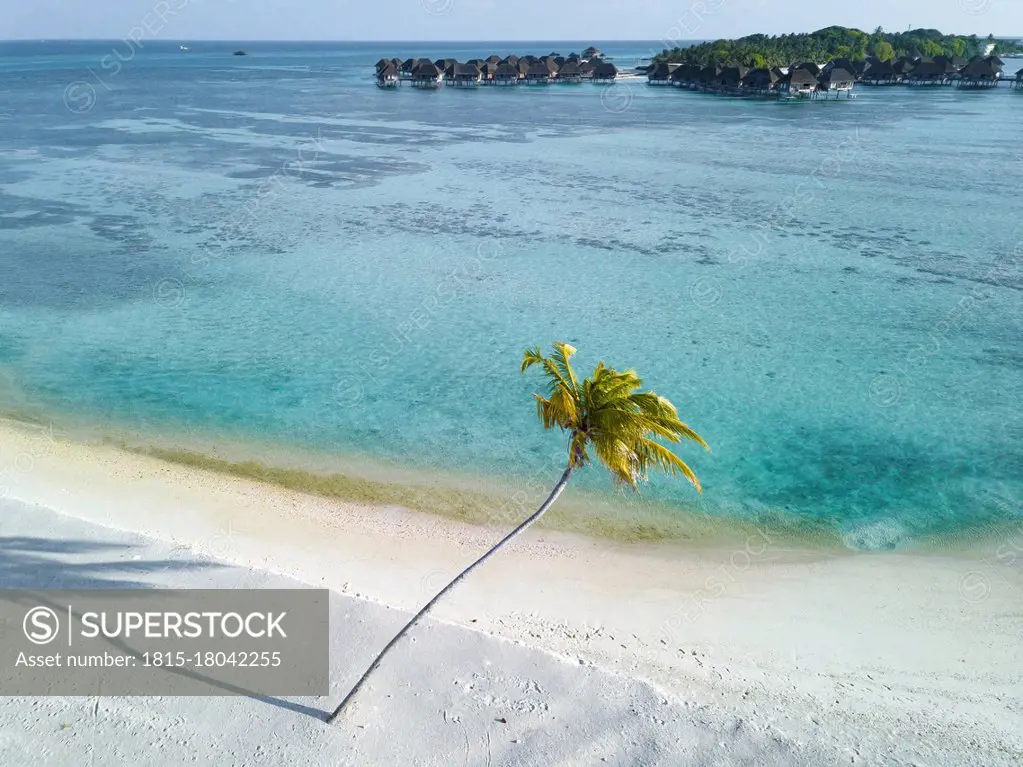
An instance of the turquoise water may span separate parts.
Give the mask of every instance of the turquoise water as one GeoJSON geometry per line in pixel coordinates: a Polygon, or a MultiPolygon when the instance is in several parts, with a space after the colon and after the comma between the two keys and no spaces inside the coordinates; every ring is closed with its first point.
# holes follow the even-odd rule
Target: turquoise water
{"type": "MultiPolygon", "coordinates": [[[[414,467],[516,479],[533,476],[561,446],[534,422],[533,381],[516,373],[522,348],[560,338],[579,346],[580,365],[635,366],[712,444],[713,454],[684,450],[706,485],[700,499],[681,483],[654,482],[647,497],[748,519],[781,512],[837,531],[851,548],[884,548],[1020,517],[1023,356],[1020,345],[1023,232],[1023,93],[862,88],[854,101],[791,105],[747,101],[631,85],[380,92],[369,77],[379,56],[457,56],[580,50],[589,43],[370,45],[195,44],[184,54],[174,44],[134,52],[123,43],[0,44],[0,409],[30,403],[102,423],[243,438],[361,455],[414,467]]],[[[634,64],[659,44],[597,43],[621,64],[634,64]]],[[[608,484],[593,470],[582,481],[598,491],[608,484]]]]}

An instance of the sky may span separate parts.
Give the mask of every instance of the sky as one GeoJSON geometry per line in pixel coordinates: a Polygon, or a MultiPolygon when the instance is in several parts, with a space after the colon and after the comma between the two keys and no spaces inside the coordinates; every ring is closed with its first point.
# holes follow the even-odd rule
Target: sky
{"type": "Polygon", "coordinates": [[[56,39],[60,38],[196,40],[364,40],[368,41],[547,40],[680,40],[734,37],[756,33],[806,32],[834,24],[871,31],[879,25],[894,32],[923,26],[957,34],[1023,36],[1023,0],[857,0],[834,3],[817,0],[49,0],[47,0],[0,0],[0,39],[56,39]]]}

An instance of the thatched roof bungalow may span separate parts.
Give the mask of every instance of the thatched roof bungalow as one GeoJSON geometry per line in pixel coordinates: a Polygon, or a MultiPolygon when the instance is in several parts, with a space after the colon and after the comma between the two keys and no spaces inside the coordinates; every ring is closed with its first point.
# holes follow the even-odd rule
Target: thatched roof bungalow
{"type": "Polygon", "coordinates": [[[897,76],[904,77],[908,76],[916,66],[917,59],[904,56],[897,59],[892,66],[897,76]]]}
{"type": "Polygon", "coordinates": [[[701,67],[691,64],[684,64],[673,71],[670,76],[671,83],[674,87],[691,88],[698,82],[701,70],[701,67]]]}
{"type": "Polygon", "coordinates": [[[539,63],[547,67],[549,74],[556,75],[559,70],[560,65],[554,57],[547,56],[540,59],[539,63]]]}
{"type": "Polygon", "coordinates": [[[767,68],[755,68],[749,70],[743,78],[741,83],[743,90],[748,91],[756,95],[767,95],[774,91],[780,77],[774,70],[767,68]]]}
{"type": "Polygon", "coordinates": [[[412,70],[411,80],[412,87],[425,88],[437,88],[440,84],[442,80],[442,72],[435,64],[430,62],[418,65],[412,70]]]}
{"type": "Polygon", "coordinates": [[[1003,67],[1001,60],[996,57],[981,58],[975,56],[962,71],[958,85],[963,88],[991,88],[996,87],[1000,79],[1003,67]]]}
{"type": "Polygon", "coordinates": [[[947,65],[928,58],[922,58],[914,67],[905,79],[908,84],[933,86],[946,85],[951,82],[951,74],[947,70],[947,65]]]}
{"type": "Polygon", "coordinates": [[[938,65],[943,67],[945,73],[950,76],[956,75],[968,62],[960,56],[948,56],[940,55],[934,57],[933,61],[938,65]]]}
{"type": "Polygon", "coordinates": [[[795,65],[789,69],[790,71],[800,69],[808,72],[815,78],[819,77],[822,72],[822,68],[817,64],[813,62],[804,62],[795,65]]]}
{"type": "Polygon", "coordinates": [[[879,61],[871,63],[860,78],[863,83],[874,85],[890,85],[897,84],[901,80],[900,76],[896,73],[891,61],[879,61]]]}
{"type": "Polygon", "coordinates": [[[1016,78],[1013,86],[1015,90],[1023,91],[1023,69],[1020,69],[1016,74],[1016,78]]]}
{"type": "Polygon", "coordinates": [[[777,89],[791,97],[812,98],[816,96],[819,84],[817,78],[809,70],[802,68],[795,68],[777,82],[777,89]]]}
{"type": "Polygon", "coordinates": [[[523,76],[518,67],[510,63],[505,62],[497,66],[492,79],[492,84],[503,86],[517,85],[523,76]]]}
{"type": "Polygon", "coordinates": [[[587,59],[602,58],[603,56],[602,52],[595,47],[592,46],[585,49],[582,53],[582,58],[587,59]]]}
{"type": "Polygon", "coordinates": [[[550,83],[551,77],[551,73],[547,65],[541,62],[535,62],[529,66],[525,74],[525,84],[530,85],[545,85],[550,83]]]}
{"type": "Polygon", "coordinates": [[[743,79],[750,69],[742,65],[729,65],[722,68],[720,73],[716,79],[712,84],[719,89],[730,91],[738,89],[741,85],[743,79]]]}
{"type": "Polygon", "coordinates": [[[861,71],[865,68],[866,62],[862,61],[857,61],[844,57],[840,57],[832,60],[826,64],[821,73],[823,74],[837,68],[846,70],[846,71],[855,75],[858,74],[857,69],[861,71]]]}
{"type": "Polygon", "coordinates": [[[582,71],[579,63],[575,61],[566,61],[560,68],[557,74],[557,82],[564,83],[579,83],[582,79],[582,71]]]}
{"type": "Polygon", "coordinates": [[[612,62],[600,61],[594,69],[592,75],[592,81],[602,83],[612,83],[617,79],[618,73],[618,69],[612,62]]]}
{"type": "Polygon", "coordinates": [[[672,65],[662,62],[651,67],[647,74],[648,84],[656,86],[667,86],[671,84],[671,73],[679,68],[678,64],[672,65]]]}
{"type": "Polygon", "coordinates": [[[479,85],[481,78],[480,70],[474,65],[457,63],[457,62],[448,67],[445,71],[445,78],[449,85],[460,87],[474,87],[479,85]]]}
{"type": "Polygon", "coordinates": [[[390,88],[397,87],[400,83],[399,69],[393,61],[387,61],[377,72],[377,85],[381,88],[390,88]]]}
{"type": "Polygon", "coordinates": [[[843,68],[837,67],[824,72],[818,80],[820,91],[826,94],[834,94],[837,98],[843,94],[851,95],[857,77],[851,72],[843,68]]]}
{"type": "Polygon", "coordinates": [[[696,86],[702,89],[710,88],[716,83],[723,70],[723,66],[716,64],[710,64],[701,68],[695,79],[696,86]]]}

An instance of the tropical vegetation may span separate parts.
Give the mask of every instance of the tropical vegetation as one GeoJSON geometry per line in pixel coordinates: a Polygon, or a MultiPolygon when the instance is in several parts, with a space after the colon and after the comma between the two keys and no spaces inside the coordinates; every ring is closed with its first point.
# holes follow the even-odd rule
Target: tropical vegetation
{"type": "Polygon", "coordinates": [[[620,371],[599,362],[590,377],[580,380],[570,361],[577,350],[569,344],[556,342],[549,357],[538,347],[527,349],[522,358],[521,373],[538,365],[546,381],[545,393],[534,395],[539,419],[545,429],[558,429],[568,434],[566,468],[549,496],[537,510],[437,593],[388,643],[336,709],[326,718],[329,723],[343,712],[389,652],[438,602],[472,572],[540,519],[561,495],[574,471],[595,460],[609,470],[617,484],[634,489],[653,469],[684,477],[699,491],[703,490],[693,470],[660,440],[678,444],[686,439],[708,448],[703,438],[681,420],[675,407],[669,400],[651,391],[642,391],[642,380],[634,370],[620,371]]]}
{"type": "Polygon", "coordinates": [[[836,58],[859,60],[874,56],[882,60],[892,60],[901,56],[917,57],[952,56],[967,58],[984,54],[989,44],[994,46],[991,52],[996,55],[1010,55],[1023,53],[1023,46],[1018,42],[989,37],[946,35],[935,29],[919,29],[898,33],[889,33],[879,27],[871,33],[839,26],[832,26],[815,32],[774,36],[758,34],[732,40],[709,41],[687,48],[666,49],[653,58],[654,63],[675,62],[704,66],[716,64],[742,64],[753,67],[787,66],[806,61],[824,63],[836,58]]]}

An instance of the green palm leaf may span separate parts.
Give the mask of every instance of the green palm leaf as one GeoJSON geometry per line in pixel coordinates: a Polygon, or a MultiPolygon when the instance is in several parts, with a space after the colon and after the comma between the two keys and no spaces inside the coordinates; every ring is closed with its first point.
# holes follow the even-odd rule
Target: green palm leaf
{"type": "Polygon", "coordinates": [[[545,429],[559,428],[570,433],[570,467],[582,466],[587,462],[589,448],[619,483],[635,488],[640,480],[646,480],[651,469],[684,477],[702,492],[702,486],[690,466],[657,439],[677,444],[687,439],[709,449],[703,438],[679,418],[677,409],[668,399],[650,391],[641,391],[642,380],[635,370],[618,371],[599,362],[591,375],[580,383],[570,361],[577,350],[568,344],[556,342],[549,357],[538,346],[525,351],[521,368],[523,373],[534,365],[540,366],[546,379],[548,397],[537,395],[538,415],[545,429]]]}

